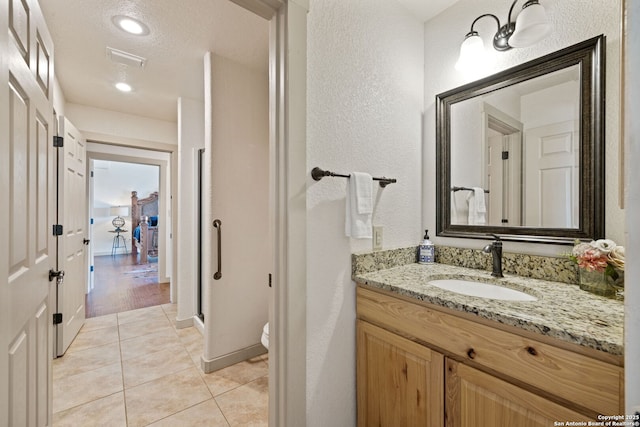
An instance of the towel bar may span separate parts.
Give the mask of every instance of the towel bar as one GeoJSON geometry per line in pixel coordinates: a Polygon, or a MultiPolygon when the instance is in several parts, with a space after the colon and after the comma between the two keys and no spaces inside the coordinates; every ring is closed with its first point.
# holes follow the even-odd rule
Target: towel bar
{"type": "MultiPolygon", "coordinates": [[[[314,167],[311,172],[312,177],[316,182],[327,176],[348,178],[351,176],[347,174],[341,174],[323,170],[318,167],[314,167]]],[[[396,183],[398,181],[394,178],[376,177],[371,178],[375,181],[379,181],[379,185],[383,188],[392,183],[396,183]]]]}
{"type": "MultiPolygon", "coordinates": [[[[474,191],[474,189],[473,188],[465,187],[454,186],[453,188],[452,186],[452,191],[455,192],[463,190],[466,191],[474,191]]],[[[484,192],[486,193],[490,193],[490,191],[485,189],[484,192]]]]}

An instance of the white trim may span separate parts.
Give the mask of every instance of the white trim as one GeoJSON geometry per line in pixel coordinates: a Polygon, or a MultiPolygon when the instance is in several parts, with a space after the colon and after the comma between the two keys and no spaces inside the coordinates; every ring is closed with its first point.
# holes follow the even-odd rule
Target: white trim
{"type": "Polygon", "coordinates": [[[266,348],[260,343],[259,343],[223,356],[217,357],[211,360],[205,360],[203,355],[201,358],[201,368],[204,373],[210,373],[241,362],[261,355],[267,352],[266,348]]]}
{"type": "Polygon", "coordinates": [[[271,174],[270,185],[275,198],[275,205],[271,208],[272,233],[274,244],[274,290],[270,304],[270,342],[269,385],[270,405],[269,426],[306,426],[306,420],[306,248],[306,182],[307,178],[306,153],[306,15],[309,10],[290,0],[285,6],[280,8],[271,22],[270,57],[271,174]]]}
{"type": "Polygon", "coordinates": [[[203,321],[199,317],[195,316],[193,318],[193,326],[199,331],[201,335],[204,335],[204,325],[203,321]]]}
{"type": "Polygon", "coordinates": [[[176,319],[176,323],[175,325],[176,329],[182,329],[194,326],[194,317],[190,317],[186,319],[176,319]]]}
{"type": "MultiPolygon", "coordinates": [[[[87,168],[89,169],[90,165],[90,160],[107,160],[131,163],[138,163],[159,166],[160,170],[159,177],[159,208],[161,212],[166,212],[167,204],[171,202],[171,191],[166,186],[167,169],[170,161],[173,167],[172,156],[168,161],[164,160],[148,158],[112,153],[105,153],[97,151],[92,151],[96,144],[102,144],[97,141],[93,141],[87,144],[87,168]]],[[[174,280],[175,274],[175,264],[174,260],[175,248],[175,244],[171,251],[172,257],[162,256],[159,259],[159,264],[158,279],[160,283],[169,282],[170,286],[171,301],[175,302],[175,292],[176,281],[174,280]],[[167,264],[174,263],[171,267],[171,277],[167,277],[167,264]]],[[[166,237],[167,227],[166,221],[160,221],[159,243],[160,247],[170,244],[174,245],[175,239],[170,242],[166,242],[166,237]]],[[[172,168],[170,179],[172,189],[175,175],[172,168]]],[[[172,229],[175,229],[175,218],[171,218],[171,223],[172,229]]],[[[88,169],[87,176],[91,175],[88,169]]],[[[140,148],[138,147],[133,147],[127,146],[131,148],[140,148]]],[[[173,208],[171,212],[176,212],[173,208]]]]}
{"type": "Polygon", "coordinates": [[[307,25],[306,16],[309,10],[309,0],[229,0],[270,21],[269,83],[270,135],[270,191],[272,195],[270,210],[271,223],[270,236],[274,245],[273,288],[269,304],[270,339],[269,352],[269,425],[305,427],[306,423],[306,350],[307,346],[306,325],[306,183],[308,173],[306,163],[306,61],[307,25]]]}
{"type": "MultiPolygon", "coordinates": [[[[640,70],[640,2],[627,0],[623,5],[623,16],[626,20],[625,50],[622,55],[625,60],[623,65],[624,71],[625,103],[622,107],[621,120],[624,124],[625,162],[625,180],[626,186],[625,193],[626,249],[627,257],[632,261],[640,255],[640,224],[637,219],[640,212],[640,169],[636,166],[640,159],[640,123],[635,116],[640,106],[640,99],[636,95],[640,89],[640,82],[637,77],[640,70]]],[[[632,414],[636,411],[640,411],[640,332],[640,289],[636,285],[640,278],[640,266],[633,261],[625,264],[625,275],[627,286],[625,292],[625,323],[624,328],[625,340],[624,344],[625,354],[625,392],[624,390],[626,414],[632,414]]]]}
{"type": "Polygon", "coordinates": [[[177,145],[168,144],[160,142],[111,135],[88,131],[80,129],[80,131],[83,135],[88,143],[98,143],[106,145],[111,145],[156,151],[162,152],[177,153],[178,147],[177,145]]]}
{"type": "Polygon", "coordinates": [[[283,6],[284,2],[281,0],[229,0],[248,10],[270,21],[274,16],[277,10],[283,6]]]}

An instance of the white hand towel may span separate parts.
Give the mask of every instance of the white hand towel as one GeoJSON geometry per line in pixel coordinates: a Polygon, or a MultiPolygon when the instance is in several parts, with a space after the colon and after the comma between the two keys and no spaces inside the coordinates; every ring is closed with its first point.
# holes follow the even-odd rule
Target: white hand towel
{"type": "Polygon", "coordinates": [[[485,194],[484,189],[479,187],[473,187],[475,199],[475,207],[477,212],[480,213],[486,213],[485,194]]]}
{"type": "Polygon", "coordinates": [[[452,192],[451,197],[451,224],[458,224],[458,215],[457,196],[457,192],[452,192]]]}
{"type": "Polygon", "coordinates": [[[372,177],[370,174],[359,172],[354,172],[350,174],[355,184],[356,191],[357,213],[360,214],[373,214],[373,182],[372,177]]]}
{"type": "Polygon", "coordinates": [[[469,209],[468,212],[468,225],[486,225],[486,213],[485,194],[483,189],[479,187],[473,187],[473,191],[468,195],[467,200],[469,209]]]}
{"type": "Polygon", "coordinates": [[[373,201],[373,181],[371,175],[364,173],[356,172],[352,172],[348,181],[346,199],[345,228],[345,232],[346,236],[354,238],[372,238],[372,223],[373,201]]]}

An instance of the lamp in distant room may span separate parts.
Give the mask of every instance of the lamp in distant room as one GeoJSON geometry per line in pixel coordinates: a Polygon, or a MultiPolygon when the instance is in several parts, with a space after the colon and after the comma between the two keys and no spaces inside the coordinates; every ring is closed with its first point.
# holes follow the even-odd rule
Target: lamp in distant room
{"type": "Polygon", "coordinates": [[[479,19],[486,17],[493,18],[497,24],[497,31],[493,38],[493,48],[498,51],[504,51],[515,48],[529,47],[546,37],[551,31],[551,26],[546,15],[544,7],[539,4],[539,0],[526,0],[515,21],[512,21],[512,12],[518,0],[514,0],[510,7],[506,24],[502,26],[496,14],[484,14],[475,19],[461,46],[460,53],[456,68],[460,70],[476,66],[481,62],[484,51],[484,44],[478,32],[474,30],[474,26],[479,19]]]}
{"type": "Polygon", "coordinates": [[[110,214],[116,217],[112,220],[112,224],[115,228],[117,232],[120,232],[125,223],[125,221],[123,217],[127,217],[129,213],[129,210],[127,206],[114,206],[110,208],[110,214]]]}

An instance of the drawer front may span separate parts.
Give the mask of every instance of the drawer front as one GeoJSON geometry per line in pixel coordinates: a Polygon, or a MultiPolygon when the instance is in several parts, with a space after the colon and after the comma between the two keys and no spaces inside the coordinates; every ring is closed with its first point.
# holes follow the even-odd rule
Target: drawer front
{"type": "Polygon", "coordinates": [[[500,374],[527,384],[556,396],[566,401],[602,414],[622,413],[621,382],[623,375],[622,368],[576,353],[452,315],[398,299],[375,291],[358,287],[357,294],[357,312],[359,318],[415,338],[460,360],[470,360],[477,366],[485,367],[500,374]]]}

